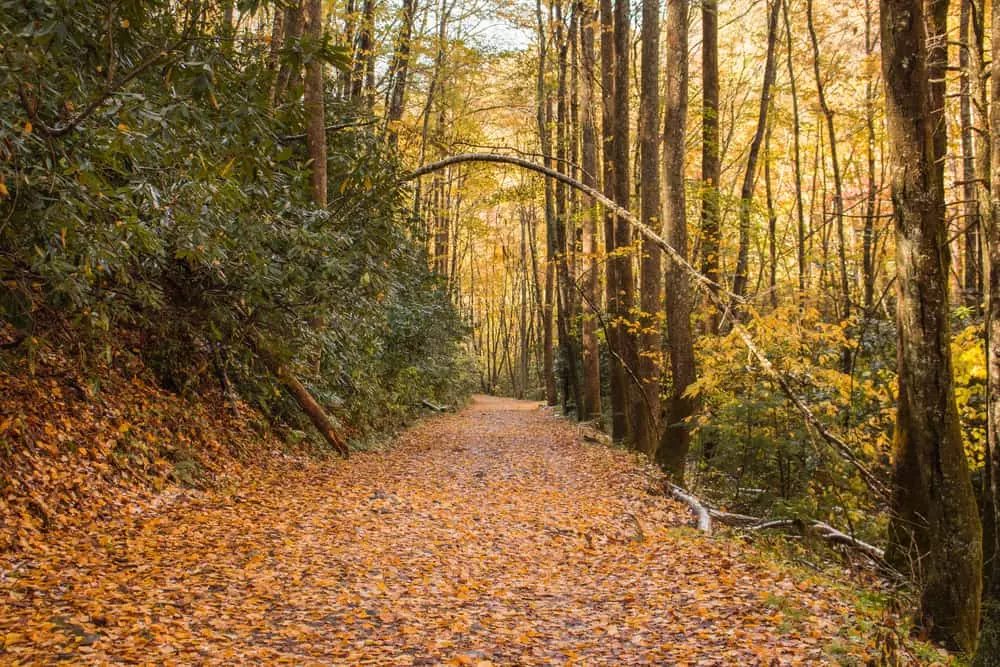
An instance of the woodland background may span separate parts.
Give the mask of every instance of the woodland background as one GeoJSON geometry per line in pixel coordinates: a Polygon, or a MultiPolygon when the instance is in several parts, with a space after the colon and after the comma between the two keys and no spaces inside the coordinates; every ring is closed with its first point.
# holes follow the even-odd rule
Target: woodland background
{"type": "MultiPolygon", "coordinates": [[[[804,2],[509,2],[444,0],[263,2],[8,0],[0,3],[0,292],[5,376],[10,387],[32,376],[66,378],[88,402],[119,380],[136,376],[180,397],[214,396],[236,420],[301,441],[316,426],[331,448],[342,452],[408,420],[423,405],[456,405],[472,390],[559,403],[564,413],[607,426],[612,436],[656,460],[680,484],[736,514],[827,522],[868,543],[889,542],[888,561],[915,581],[925,630],[949,647],[972,652],[977,642],[983,576],[985,609],[996,614],[996,489],[986,329],[994,322],[989,292],[994,215],[989,63],[991,11],[975,0],[804,2]],[[652,238],[570,186],[523,170],[486,168],[471,159],[436,167],[437,161],[462,153],[513,155],[596,189],[652,229],[705,277],[694,278],[652,238]]],[[[0,436],[8,466],[43,437],[41,422],[5,410],[0,436]]],[[[998,639],[989,614],[981,646],[998,639]]],[[[85,439],[55,448],[89,449],[85,439]]]]}

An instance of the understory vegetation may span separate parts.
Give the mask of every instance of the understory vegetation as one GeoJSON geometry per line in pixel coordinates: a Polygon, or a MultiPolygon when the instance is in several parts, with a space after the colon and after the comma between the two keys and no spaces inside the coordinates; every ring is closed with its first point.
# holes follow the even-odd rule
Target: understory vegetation
{"type": "Polygon", "coordinates": [[[371,131],[369,118],[359,106],[333,100],[327,107],[328,142],[329,206],[321,210],[310,201],[300,79],[293,76],[281,98],[273,98],[279,70],[316,58],[343,68],[344,51],[303,38],[285,44],[276,62],[266,43],[233,45],[236,35],[205,32],[203,6],[165,2],[115,2],[110,13],[100,2],[5,2],[1,8],[3,26],[0,106],[0,309],[5,347],[30,358],[55,345],[88,368],[124,349],[137,355],[166,389],[192,396],[219,382],[228,395],[298,429],[308,430],[292,399],[282,391],[271,367],[288,365],[354,439],[400,423],[425,399],[448,405],[461,402],[470,368],[462,343],[467,329],[451,305],[442,280],[428,270],[422,227],[408,206],[397,156],[371,131]]]}

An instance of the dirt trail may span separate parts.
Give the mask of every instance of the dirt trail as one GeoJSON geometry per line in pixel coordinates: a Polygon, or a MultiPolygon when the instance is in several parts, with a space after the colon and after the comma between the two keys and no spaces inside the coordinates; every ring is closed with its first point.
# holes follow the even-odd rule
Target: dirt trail
{"type": "Polygon", "coordinates": [[[579,442],[575,427],[530,403],[479,397],[464,411],[427,420],[401,436],[390,450],[358,454],[348,462],[290,464],[281,477],[251,488],[179,496],[91,534],[64,534],[37,552],[0,558],[0,663],[50,662],[59,657],[76,662],[203,663],[289,662],[299,664],[781,664],[822,662],[850,612],[835,590],[791,575],[731,540],[706,539],[686,527],[691,519],[685,508],[652,493],[650,471],[625,452],[579,442]]]}

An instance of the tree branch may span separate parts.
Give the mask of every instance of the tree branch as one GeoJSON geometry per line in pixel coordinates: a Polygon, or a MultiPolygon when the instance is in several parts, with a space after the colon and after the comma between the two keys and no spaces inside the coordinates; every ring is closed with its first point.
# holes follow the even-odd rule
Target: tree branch
{"type": "MultiPolygon", "coordinates": [[[[403,178],[404,183],[456,164],[471,162],[505,164],[516,166],[545,175],[586,194],[626,221],[647,239],[662,250],[675,265],[683,270],[717,307],[726,315],[731,315],[734,305],[745,301],[700,272],[682,255],[658,234],[627,209],[619,205],[597,190],[553,169],[514,156],[478,153],[467,153],[453,156],[420,167],[403,178]]],[[[802,399],[795,393],[786,377],[778,370],[757,345],[749,333],[737,318],[733,318],[731,332],[736,334],[751,355],[758,363],[766,376],[776,383],[781,391],[800,413],[806,423],[810,425],[848,462],[855,468],[872,491],[884,499],[890,498],[889,489],[856,457],[848,443],[830,431],[814,414],[802,399]]]]}

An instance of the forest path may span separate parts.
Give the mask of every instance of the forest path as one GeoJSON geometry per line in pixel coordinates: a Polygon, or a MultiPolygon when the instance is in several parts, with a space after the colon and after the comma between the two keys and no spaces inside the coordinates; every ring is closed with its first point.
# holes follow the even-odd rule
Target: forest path
{"type": "Polygon", "coordinates": [[[279,477],[238,492],[187,493],[139,512],[123,525],[53,541],[44,553],[20,555],[19,565],[0,558],[0,662],[48,662],[57,657],[83,662],[363,664],[817,664],[851,613],[841,591],[793,574],[733,540],[704,538],[690,529],[687,509],[655,493],[651,470],[627,452],[580,442],[575,426],[532,403],[478,396],[465,411],[428,419],[403,434],[388,451],[360,453],[348,461],[290,465],[279,477]]]}

